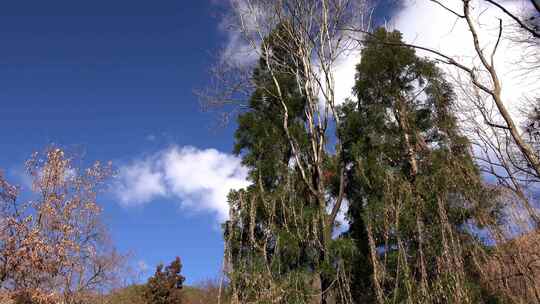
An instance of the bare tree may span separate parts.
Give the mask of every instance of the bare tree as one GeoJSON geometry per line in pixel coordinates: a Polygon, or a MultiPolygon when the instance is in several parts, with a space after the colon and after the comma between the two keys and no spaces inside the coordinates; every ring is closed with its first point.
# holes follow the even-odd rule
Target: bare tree
{"type": "MultiPolygon", "coordinates": [[[[515,117],[512,115],[507,106],[510,102],[504,101],[501,94],[503,86],[500,76],[496,66],[495,56],[499,45],[503,36],[503,20],[499,19],[497,40],[495,41],[491,50],[487,53],[480,40],[481,38],[479,33],[478,26],[474,19],[471,9],[471,0],[462,0],[462,12],[455,11],[445,6],[438,1],[434,0],[430,0],[447,10],[466,23],[471,36],[474,49],[480,64],[476,66],[467,66],[450,57],[432,49],[428,49],[428,51],[438,56],[441,61],[454,66],[458,68],[469,76],[472,83],[482,94],[487,94],[494,104],[496,109],[502,120],[500,124],[490,121],[486,118],[485,123],[492,127],[508,131],[517,148],[518,148],[526,162],[528,172],[536,177],[540,177],[540,160],[538,155],[531,146],[525,139],[515,117]]],[[[501,10],[537,39],[540,37],[535,29],[530,27],[523,22],[500,4],[492,0],[484,0],[501,10]]]]}

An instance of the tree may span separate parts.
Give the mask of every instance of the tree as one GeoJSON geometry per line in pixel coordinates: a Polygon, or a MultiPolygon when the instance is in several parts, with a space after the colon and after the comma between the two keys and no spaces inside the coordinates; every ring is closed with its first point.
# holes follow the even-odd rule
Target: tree
{"type": "Polygon", "coordinates": [[[182,304],[182,293],[183,283],[185,279],[181,274],[182,265],[179,257],[175,257],[177,258],[165,267],[161,264],[157,266],[156,271],[153,277],[149,278],[144,296],[148,304],[182,304]]]}
{"type": "MultiPolygon", "coordinates": [[[[271,132],[277,139],[266,136],[270,141],[258,141],[258,147],[245,147],[247,151],[256,148],[254,154],[246,153],[252,160],[262,159],[264,154],[276,156],[280,169],[275,184],[269,187],[265,179],[274,177],[271,162],[257,164],[253,171],[259,176],[253,180],[254,186],[244,192],[233,193],[231,197],[231,219],[226,237],[232,241],[246,230],[248,237],[261,227],[263,238],[273,248],[286,248],[285,244],[277,242],[278,236],[290,238],[290,243],[298,245],[302,253],[292,259],[302,262],[294,267],[281,269],[279,259],[263,261],[262,266],[275,261],[276,268],[284,271],[274,280],[262,277],[259,281],[269,283],[286,282],[282,274],[304,276],[293,281],[310,281],[312,292],[305,292],[306,284],[302,284],[301,291],[296,293],[305,301],[309,298],[314,302],[324,303],[334,296],[337,270],[344,270],[331,255],[336,245],[332,238],[336,225],[336,218],[343,205],[343,190],[346,184],[339,137],[332,148],[329,144],[331,120],[337,121],[336,104],[341,101],[336,98],[335,68],[345,53],[357,47],[354,40],[340,28],[351,24],[360,25],[365,2],[348,0],[330,1],[269,1],[250,0],[232,2],[234,14],[230,20],[234,29],[260,60],[258,64],[265,81],[262,85],[256,75],[225,77],[217,74],[216,80],[223,80],[224,87],[214,95],[219,100],[204,98],[209,104],[226,104],[240,96],[248,95],[249,99],[241,105],[249,111],[262,111],[264,106],[271,120],[255,120],[263,115],[244,116],[241,120],[253,120],[251,127],[271,123],[273,128],[256,128],[260,131],[271,132]],[[259,105],[254,105],[252,97],[258,94],[264,99],[259,105]],[[267,225],[260,225],[257,220],[261,214],[267,225]],[[292,97],[302,96],[298,103],[292,103],[292,97]],[[278,150],[266,150],[276,144],[280,145],[278,150]],[[229,84],[230,79],[239,81],[237,86],[229,84]],[[234,218],[239,215],[246,219],[244,223],[234,218]],[[246,79],[254,80],[247,85],[246,79]]],[[[276,253],[268,249],[262,256],[279,257],[283,250],[276,253]]],[[[229,260],[234,260],[235,252],[232,245],[226,252],[229,260]]],[[[228,67],[236,67],[225,58],[221,61],[228,67]]],[[[280,290],[280,284],[273,284],[276,292],[280,290]]],[[[266,274],[276,274],[271,267],[266,274]]],[[[242,244],[246,244],[249,239],[241,239],[242,244]]],[[[226,67],[218,71],[232,71],[226,67]]],[[[294,290],[295,285],[284,288],[294,290]]]]}
{"type": "MultiPolygon", "coordinates": [[[[513,23],[509,27],[519,28],[517,38],[507,36],[504,31],[505,25],[502,18],[496,18],[497,24],[492,25],[498,29],[498,36],[487,46],[479,30],[484,26],[474,18],[474,14],[481,16],[485,10],[471,5],[472,0],[461,0],[458,10],[438,0],[429,0],[457,18],[456,22],[464,22],[471,35],[471,44],[474,49],[474,61],[470,64],[464,63],[461,58],[453,57],[432,47],[410,44],[401,42],[401,45],[410,47],[427,52],[440,62],[456,68],[460,75],[465,75],[470,83],[468,93],[489,102],[474,103],[477,107],[477,111],[483,116],[485,124],[495,130],[504,132],[511,141],[510,149],[514,149],[526,163],[526,167],[520,169],[537,180],[540,176],[540,158],[523,136],[519,126],[518,119],[509,109],[510,101],[504,100],[501,93],[504,87],[501,78],[502,73],[498,68],[496,56],[502,41],[515,39],[520,44],[529,50],[525,51],[528,58],[521,58],[526,66],[521,68],[530,72],[536,71],[539,62],[538,49],[539,35],[537,21],[535,16],[524,18],[506,9],[499,1],[489,0],[480,0],[476,3],[485,4],[501,11],[501,15],[511,19],[513,23]],[[490,115],[485,116],[486,112],[495,112],[495,120],[488,119],[490,115]]],[[[367,35],[373,35],[368,31],[356,28],[346,28],[353,33],[361,32],[367,35]]],[[[537,4],[532,0],[533,6],[537,4]]],[[[514,31],[511,35],[516,36],[514,31]]]]}
{"type": "Polygon", "coordinates": [[[85,169],[74,166],[72,159],[67,157],[61,149],[54,147],[47,148],[44,158],[41,153],[35,153],[26,164],[27,170],[33,179],[32,200],[21,202],[19,196],[19,189],[10,185],[0,177],[0,210],[2,216],[0,223],[0,286],[16,294],[26,294],[33,299],[50,295],[61,299],[67,303],[74,303],[80,295],[91,292],[98,292],[110,285],[115,278],[115,273],[122,261],[122,257],[107,242],[106,232],[100,221],[101,209],[97,202],[97,194],[106,186],[108,178],[112,173],[111,164],[103,165],[97,161],[93,166],[85,169]]]}
{"type": "Polygon", "coordinates": [[[320,177],[313,167],[304,172],[298,164],[298,160],[305,166],[314,162],[312,151],[312,136],[309,129],[308,99],[304,87],[297,84],[304,82],[302,72],[290,73],[294,66],[302,70],[297,53],[292,51],[294,42],[289,36],[290,24],[283,22],[265,39],[266,49],[272,56],[272,64],[279,62],[279,66],[269,67],[268,55],[263,54],[253,74],[253,81],[256,88],[250,100],[248,110],[238,116],[235,151],[243,156],[243,162],[250,170],[251,186],[246,189],[231,192],[229,199],[231,213],[230,220],[225,226],[226,254],[228,273],[233,294],[233,301],[242,302],[275,300],[281,303],[297,303],[320,302],[325,298],[348,297],[348,284],[344,282],[346,275],[340,250],[345,252],[346,242],[342,240],[329,240],[326,235],[332,230],[325,226],[330,215],[326,209],[338,195],[339,182],[339,171],[335,171],[335,157],[326,154],[321,168],[326,175],[320,177]],[[319,196],[314,196],[313,188],[319,181],[325,183],[325,193],[330,194],[324,199],[322,207],[319,196]],[[321,286],[337,281],[343,282],[321,292],[321,286]],[[303,175],[309,172],[307,185],[303,175]]]}
{"type": "MultiPolygon", "coordinates": [[[[439,52],[429,49],[423,48],[443,58],[442,61],[452,65],[464,72],[469,76],[472,83],[479,92],[478,94],[484,94],[490,98],[496,108],[501,119],[501,124],[491,121],[485,121],[496,128],[506,130],[513,141],[513,143],[526,162],[527,166],[527,173],[537,178],[540,176],[540,159],[531,145],[527,143],[520,131],[519,126],[504,101],[501,94],[503,86],[498,72],[496,66],[495,56],[503,34],[503,23],[502,18],[498,20],[499,33],[497,38],[490,53],[486,53],[480,41],[479,26],[473,18],[473,13],[471,9],[471,0],[462,0],[462,13],[448,8],[436,0],[430,0],[442,7],[465,22],[471,34],[472,44],[480,62],[477,66],[470,67],[460,63],[454,59],[439,52]],[[481,75],[483,71],[487,76],[485,80],[481,75]]],[[[510,12],[502,5],[496,1],[490,0],[484,0],[489,4],[494,6],[499,9],[513,20],[532,37],[532,42],[537,48],[540,34],[535,26],[528,24],[510,12]]],[[[485,112],[485,108],[479,110],[485,112]]]]}
{"type": "MultiPolygon", "coordinates": [[[[413,48],[402,45],[401,33],[379,29],[365,40],[360,63],[357,67],[355,91],[359,100],[342,106],[339,133],[343,143],[345,160],[349,163],[347,196],[350,202],[351,234],[361,252],[370,256],[373,288],[378,302],[383,303],[390,299],[418,303],[434,303],[441,297],[452,303],[473,303],[477,295],[470,288],[471,283],[463,251],[477,243],[464,226],[468,221],[485,217],[497,222],[500,209],[494,202],[496,193],[483,185],[479,171],[473,161],[468,140],[460,132],[452,109],[455,99],[453,89],[433,62],[417,57],[413,48]]],[[[361,286],[366,286],[366,270],[358,269],[360,277],[353,278],[361,286]]]]}

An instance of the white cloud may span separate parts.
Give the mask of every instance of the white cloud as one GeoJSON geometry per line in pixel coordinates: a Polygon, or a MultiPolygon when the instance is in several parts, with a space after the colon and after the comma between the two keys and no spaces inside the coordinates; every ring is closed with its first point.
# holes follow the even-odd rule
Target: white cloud
{"type": "Polygon", "coordinates": [[[184,204],[197,209],[206,210],[206,209],[216,211],[222,219],[228,217],[228,206],[225,198],[231,189],[236,189],[243,188],[249,185],[246,179],[248,170],[242,166],[240,158],[228,154],[222,153],[214,149],[201,150],[191,147],[185,147],[181,149],[177,148],[171,149],[164,154],[165,170],[165,177],[166,183],[174,194],[184,199],[184,204]]]}
{"type": "Polygon", "coordinates": [[[158,167],[159,158],[152,157],[141,161],[136,161],[129,165],[121,167],[119,171],[119,184],[116,189],[116,193],[122,204],[127,205],[140,204],[148,202],[157,197],[166,195],[166,187],[162,170],[158,167]]]}
{"type": "Polygon", "coordinates": [[[258,57],[258,52],[247,42],[245,40],[240,33],[234,32],[228,32],[226,45],[221,55],[221,61],[232,61],[236,64],[242,67],[251,65],[256,62],[258,57]]]}
{"type": "Polygon", "coordinates": [[[241,163],[241,158],[212,149],[203,150],[188,146],[184,147],[173,146],[140,160],[136,160],[129,164],[120,168],[119,173],[118,186],[115,192],[121,203],[126,206],[145,204],[160,198],[174,199],[178,201],[181,207],[200,212],[206,211],[216,214],[220,222],[228,217],[227,195],[231,189],[239,189],[249,185],[247,178],[248,170],[241,163]]]}
{"type": "Polygon", "coordinates": [[[226,37],[225,46],[221,54],[220,60],[229,62],[235,65],[244,66],[249,66],[255,63],[259,57],[260,51],[257,46],[254,47],[253,43],[260,43],[259,38],[258,30],[263,31],[257,25],[266,23],[263,21],[268,19],[265,13],[265,9],[255,6],[255,3],[243,0],[228,0],[226,5],[220,3],[222,7],[228,8],[228,13],[224,15],[219,24],[219,29],[226,37]],[[242,20],[241,25],[238,21],[242,20]]]}
{"type": "MultiPolygon", "coordinates": [[[[401,11],[393,18],[390,24],[403,33],[406,42],[435,49],[458,60],[468,66],[480,66],[479,60],[474,50],[471,34],[465,21],[459,18],[433,2],[426,0],[408,0],[401,11]]],[[[538,79],[540,73],[524,75],[517,64],[523,53],[523,46],[511,43],[508,35],[513,35],[514,28],[508,26],[514,23],[509,17],[493,6],[483,1],[473,1],[471,5],[472,13],[479,35],[480,44],[486,54],[490,54],[497,40],[499,18],[502,19],[505,30],[495,58],[495,64],[503,87],[502,96],[507,106],[514,110],[514,114],[518,116],[517,106],[523,97],[531,97],[530,93],[538,92],[538,79]]],[[[510,11],[519,14],[530,7],[530,2],[521,0],[513,1],[506,0],[501,3],[510,11]]],[[[463,9],[461,0],[442,1],[448,7],[461,13],[463,9]]],[[[433,56],[426,52],[418,51],[420,55],[433,56]]],[[[451,70],[454,75],[455,70],[451,70]]]]}
{"type": "MultiPolygon", "coordinates": [[[[333,69],[334,83],[335,101],[336,105],[340,105],[344,103],[347,99],[354,99],[353,93],[353,89],[355,82],[356,67],[360,60],[360,50],[351,50],[344,53],[337,61],[333,69]]],[[[325,99],[321,97],[321,101],[325,99]]]]}

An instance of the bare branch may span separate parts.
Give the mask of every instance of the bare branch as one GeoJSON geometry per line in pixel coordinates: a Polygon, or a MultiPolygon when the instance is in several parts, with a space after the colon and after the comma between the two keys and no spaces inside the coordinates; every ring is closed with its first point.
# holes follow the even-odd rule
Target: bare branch
{"type": "MultiPolygon", "coordinates": [[[[534,37],[536,38],[540,38],[540,32],[530,27],[514,14],[507,10],[505,7],[493,0],[484,0],[487,2],[495,6],[505,13],[508,16],[512,19],[522,28],[528,32],[534,37]]],[[[539,5],[536,2],[536,0],[531,0],[534,6],[538,9],[539,5]]]]}

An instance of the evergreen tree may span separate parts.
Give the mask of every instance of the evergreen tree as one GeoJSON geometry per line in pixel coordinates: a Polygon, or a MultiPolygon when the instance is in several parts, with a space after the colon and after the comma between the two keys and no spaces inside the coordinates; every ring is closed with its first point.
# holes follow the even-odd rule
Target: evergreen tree
{"type": "MultiPolygon", "coordinates": [[[[341,107],[341,124],[338,132],[344,146],[344,157],[349,164],[347,196],[350,202],[349,215],[351,223],[349,233],[356,243],[362,259],[370,255],[371,265],[357,260],[353,289],[358,292],[357,298],[368,296],[381,302],[390,299],[401,301],[407,299],[416,303],[437,303],[442,296],[444,303],[465,303],[474,297],[463,258],[464,246],[476,242],[465,228],[465,224],[476,216],[487,213],[496,220],[499,208],[493,204],[492,193],[483,186],[479,172],[473,161],[467,139],[459,131],[452,107],[456,98],[451,86],[433,62],[416,56],[414,49],[402,45],[401,33],[380,29],[366,39],[360,63],[357,67],[355,90],[358,99],[341,107]],[[365,294],[371,283],[374,295],[365,294]]],[[[363,298],[358,303],[369,301],[363,298]]]]}
{"type": "Polygon", "coordinates": [[[264,53],[253,75],[256,88],[250,100],[248,111],[239,115],[236,136],[235,153],[243,155],[243,162],[250,170],[252,185],[245,189],[231,192],[229,196],[231,219],[225,226],[226,254],[234,302],[250,302],[265,303],[269,301],[283,303],[305,303],[322,302],[324,297],[314,297],[325,283],[346,270],[339,267],[344,259],[325,259],[325,254],[344,257],[353,247],[343,240],[334,240],[329,248],[325,248],[322,240],[324,232],[321,228],[321,219],[326,220],[326,210],[321,210],[318,198],[314,197],[302,179],[293,160],[293,152],[284,125],[285,115],[282,100],[287,108],[287,124],[289,133],[297,144],[299,157],[307,163],[313,162],[309,153],[309,133],[306,129],[305,107],[306,99],[302,87],[302,70],[290,49],[295,44],[288,45],[286,28],[278,26],[265,41],[271,46],[272,59],[287,68],[280,69],[274,67],[273,74],[278,80],[280,90],[284,100],[279,99],[276,85],[271,77],[264,53]],[[291,68],[296,66],[298,73],[291,73],[291,68]]]}
{"type": "Polygon", "coordinates": [[[144,295],[146,302],[150,304],[182,304],[182,293],[183,283],[185,279],[181,274],[182,265],[179,257],[175,257],[177,258],[169,265],[165,267],[161,264],[157,266],[156,271],[153,277],[149,278],[145,288],[146,288],[144,295]]]}

